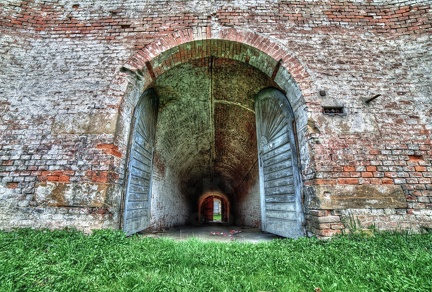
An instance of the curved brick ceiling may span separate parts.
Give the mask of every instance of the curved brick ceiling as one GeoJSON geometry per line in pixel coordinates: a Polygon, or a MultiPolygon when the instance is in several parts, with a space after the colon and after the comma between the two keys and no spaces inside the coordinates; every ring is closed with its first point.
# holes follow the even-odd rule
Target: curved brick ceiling
{"type": "Polygon", "coordinates": [[[155,88],[159,96],[160,102],[156,137],[155,166],[170,170],[170,175],[177,176],[181,184],[182,192],[195,193],[204,191],[200,188],[206,180],[215,182],[219,188],[229,195],[235,194],[236,187],[242,182],[257,161],[257,152],[255,126],[254,97],[261,89],[274,85],[267,75],[247,64],[232,60],[212,57],[208,57],[181,64],[162,74],[156,81],[155,88]]]}

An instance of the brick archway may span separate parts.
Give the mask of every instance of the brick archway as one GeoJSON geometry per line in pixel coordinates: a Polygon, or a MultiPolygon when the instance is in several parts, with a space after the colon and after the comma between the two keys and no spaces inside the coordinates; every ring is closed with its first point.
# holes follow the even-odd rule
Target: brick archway
{"type": "MultiPolygon", "coordinates": [[[[143,92],[154,85],[159,76],[179,65],[200,59],[211,57],[230,59],[251,66],[268,76],[286,96],[293,110],[296,125],[300,156],[300,160],[303,167],[307,167],[310,162],[307,140],[307,112],[306,100],[311,100],[313,91],[311,79],[306,69],[296,57],[285,47],[259,34],[233,29],[227,29],[219,32],[217,36],[209,38],[205,35],[198,34],[191,30],[175,32],[156,42],[150,44],[133,55],[125,65],[121,68],[113,85],[113,94],[119,97],[120,103],[119,118],[117,124],[116,139],[120,150],[124,153],[123,157],[127,157],[132,113],[143,92]]],[[[126,159],[122,159],[117,167],[125,172],[126,159]]],[[[124,174],[120,173],[120,177],[124,177],[124,174]]]]}
{"type": "MultiPolygon", "coordinates": [[[[117,122],[116,141],[120,151],[126,156],[129,133],[131,115],[143,92],[150,87],[156,78],[174,66],[196,59],[215,55],[221,57],[245,62],[265,73],[274,80],[286,95],[292,107],[296,119],[301,157],[301,163],[308,166],[310,162],[307,143],[307,103],[313,101],[317,92],[307,68],[288,48],[270,38],[257,33],[233,28],[225,28],[215,33],[210,30],[202,30],[188,29],[174,32],[146,46],[132,55],[126,63],[120,68],[112,83],[109,93],[112,97],[116,97],[119,102],[119,117],[117,122]]],[[[125,161],[120,161],[120,169],[125,161]]]]}
{"type": "MultiPolygon", "coordinates": [[[[144,80],[144,86],[150,84],[152,79],[157,78],[159,75],[173,67],[194,58],[199,58],[208,56],[212,54],[222,55],[226,58],[233,58],[242,51],[242,46],[249,46],[255,50],[259,51],[267,56],[266,60],[255,64],[251,64],[267,73],[268,69],[277,69],[286,70],[298,85],[304,97],[310,96],[312,81],[307,69],[298,59],[295,54],[283,45],[269,38],[254,32],[247,31],[234,28],[226,28],[219,31],[218,34],[213,34],[209,31],[204,32],[188,29],[174,32],[144,47],[129,58],[123,68],[123,72],[128,71],[141,75],[144,80]],[[174,54],[155,66],[155,60],[159,60],[164,53],[172,50],[174,48],[183,46],[184,50],[174,54]],[[219,41],[227,41],[239,44],[229,47],[230,51],[223,51],[224,47],[218,46],[219,41]],[[193,42],[202,42],[208,44],[204,49],[192,45],[193,42]],[[271,64],[276,62],[277,68],[271,66],[271,64]]],[[[277,74],[277,72],[272,71],[271,74],[277,74]]],[[[118,77],[122,78],[122,73],[118,77]]]]}

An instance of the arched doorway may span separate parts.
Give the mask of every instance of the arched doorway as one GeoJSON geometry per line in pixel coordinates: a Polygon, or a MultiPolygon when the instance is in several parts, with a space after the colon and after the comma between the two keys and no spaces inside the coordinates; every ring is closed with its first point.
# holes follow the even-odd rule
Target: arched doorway
{"type": "MultiPolygon", "coordinates": [[[[256,95],[264,89],[271,87],[285,93],[295,109],[290,111],[292,119],[302,111],[301,94],[295,82],[274,59],[254,48],[243,44],[221,40],[204,40],[174,47],[154,59],[146,68],[153,71],[151,75],[152,83],[144,80],[145,88],[152,88],[159,98],[158,119],[156,129],[151,188],[151,201],[149,226],[155,228],[186,224],[193,213],[201,211],[196,207],[201,195],[209,190],[219,190],[227,196],[230,203],[230,209],[237,224],[260,227],[263,222],[261,198],[262,189],[257,140],[255,109],[256,95]],[[183,49],[192,50],[206,47],[207,43],[207,48],[204,52],[179,63],[168,62],[168,59],[175,59],[176,54],[184,55],[183,49]],[[169,64],[161,71],[152,69],[152,65],[169,64]],[[219,51],[219,46],[225,46],[227,51],[219,51]]],[[[297,181],[296,189],[301,189],[301,182],[297,181]]],[[[284,236],[300,236],[298,231],[295,235],[288,233],[284,236]]],[[[297,210],[301,213],[301,206],[297,210]]]]}
{"type": "Polygon", "coordinates": [[[227,196],[219,192],[209,192],[204,194],[199,198],[198,203],[199,216],[198,222],[203,223],[221,223],[228,224],[232,223],[233,218],[230,214],[230,204],[229,200],[227,196]]]}

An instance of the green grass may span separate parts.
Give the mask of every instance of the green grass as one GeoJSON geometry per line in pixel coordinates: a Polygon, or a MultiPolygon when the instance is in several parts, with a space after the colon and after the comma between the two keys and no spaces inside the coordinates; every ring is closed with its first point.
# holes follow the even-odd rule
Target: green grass
{"type": "Polygon", "coordinates": [[[213,217],[213,221],[221,221],[222,219],[222,215],[220,214],[214,214],[213,217]]]}
{"type": "Polygon", "coordinates": [[[296,240],[277,240],[258,244],[210,242],[202,242],[196,239],[178,242],[167,239],[144,238],[136,236],[125,238],[121,232],[103,230],[94,232],[90,237],[74,230],[48,231],[37,231],[23,229],[10,232],[0,232],[0,291],[313,291],[318,286],[324,291],[432,291],[432,234],[413,235],[384,233],[368,238],[354,235],[338,237],[328,241],[304,238],[296,240]]]}

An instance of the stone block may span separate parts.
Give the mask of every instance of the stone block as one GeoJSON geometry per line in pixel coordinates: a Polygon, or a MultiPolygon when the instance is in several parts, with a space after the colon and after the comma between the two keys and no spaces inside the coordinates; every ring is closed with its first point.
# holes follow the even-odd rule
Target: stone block
{"type": "Polygon", "coordinates": [[[105,202],[107,195],[108,184],[82,183],[71,183],[49,182],[44,183],[39,183],[35,189],[35,200],[38,206],[61,207],[70,206],[79,207],[100,207],[105,206],[105,202]]]}
{"type": "Polygon", "coordinates": [[[337,185],[333,186],[318,185],[313,186],[315,193],[314,197],[310,200],[309,208],[316,209],[352,209],[375,208],[406,208],[407,206],[405,195],[401,187],[396,185],[337,185]]]}
{"type": "Polygon", "coordinates": [[[327,216],[323,217],[319,217],[315,219],[317,222],[322,223],[337,223],[341,221],[339,216],[327,216]]]}
{"type": "Polygon", "coordinates": [[[75,114],[60,114],[56,116],[54,122],[52,126],[52,134],[113,134],[115,130],[117,115],[109,113],[94,114],[82,113],[77,113],[75,114]]]}

